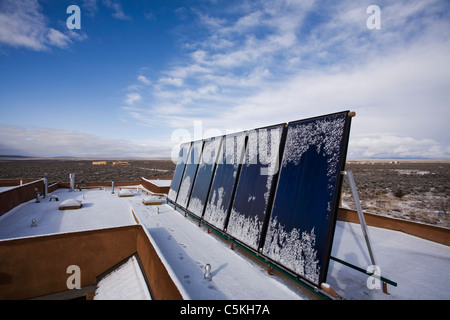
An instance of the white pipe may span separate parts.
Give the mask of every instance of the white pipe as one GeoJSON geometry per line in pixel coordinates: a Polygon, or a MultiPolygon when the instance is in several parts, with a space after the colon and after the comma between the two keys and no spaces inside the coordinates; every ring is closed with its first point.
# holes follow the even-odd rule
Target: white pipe
{"type": "Polygon", "coordinates": [[[75,179],[75,173],[71,173],[69,174],[70,182],[70,188],[69,192],[73,192],[74,191],[75,179]]]}

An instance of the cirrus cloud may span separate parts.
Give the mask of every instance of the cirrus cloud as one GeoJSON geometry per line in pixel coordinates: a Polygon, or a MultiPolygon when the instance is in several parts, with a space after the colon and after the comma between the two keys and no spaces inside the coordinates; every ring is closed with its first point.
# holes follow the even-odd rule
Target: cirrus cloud
{"type": "MultiPolygon", "coordinates": [[[[221,11],[194,9],[202,36],[193,38],[183,46],[186,54],[162,71],[158,82],[143,95],[141,114],[151,113],[163,123],[174,128],[186,126],[199,119],[209,127],[225,131],[229,128],[253,128],[279,122],[285,122],[347,109],[356,110],[357,116],[353,122],[349,151],[355,158],[366,155],[383,156],[389,153],[403,157],[419,157],[421,147],[425,157],[450,157],[447,127],[450,78],[450,65],[448,55],[450,48],[450,16],[449,4],[438,0],[427,1],[380,1],[382,13],[382,29],[369,31],[366,26],[368,2],[340,1],[326,4],[312,1],[279,1],[272,3],[261,1],[233,3],[236,7],[221,11]],[[382,152],[378,149],[379,142],[391,139],[405,146],[402,150],[386,143],[382,152]],[[366,150],[359,145],[360,141],[373,142],[375,151],[366,150]],[[363,140],[368,135],[378,139],[363,140]]],[[[135,120],[145,122],[145,118],[134,114],[135,120]]]]}
{"type": "Polygon", "coordinates": [[[68,48],[73,41],[82,41],[88,37],[83,33],[78,33],[68,30],[64,33],[49,26],[47,17],[42,13],[42,9],[37,0],[25,0],[21,1],[5,0],[0,3],[0,45],[18,48],[25,48],[36,51],[47,51],[54,47],[62,48],[63,49],[68,48]]]}

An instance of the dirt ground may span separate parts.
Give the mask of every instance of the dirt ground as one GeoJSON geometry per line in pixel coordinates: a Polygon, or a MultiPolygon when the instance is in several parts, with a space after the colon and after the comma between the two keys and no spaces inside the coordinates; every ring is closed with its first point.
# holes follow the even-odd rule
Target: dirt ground
{"type": "Polygon", "coordinates": [[[48,159],[28,160],[0,160],[0,179],[40,178],[47,176],[49,183],[64,182],[69,182],[69,173],[75,173],[76,181],[96,182],[101,181],[137,181],[142,177],[151,177],[172,176],[176,165],[170,159],[156,160],[86,160],[71,159],[69,160],[63,159],[48,159]],[[106,161],[106,165],[94,165],[93,162],[106,161]],[[123,163],[113,165],[113,162],[121,162],[123,163]]]}
{"type": "MultiPolygon", "coordinates": [[[[450,162],[401,161],[395,164],[391,163],[387,160],[379,161],[349,161],[346,166],[346,170],[351,170],[354,175],[363,210],[368,212],[416,221],[450,228],[450,162]]],[[[143,177],[172,176],[176,165],[169,159],[165,160],[120,160],[127,163],[119,165],[113,165],[113,160],[50,159],[36,159],[16,160],[0,159],[0,179],[40,178],[47,176],[50,183],[61,182],[69,182],[69,173],[76,173],[76,181],[136,181],[143,177]],[[93,161],[106,161],[107,165],[93,165],[93,161]]],[[[344,178],[342,193],[342,206],[355,209],[347,178],[344,178]]]]}
{"type": "MultiPolygon", "coordinates": [[[[346,170],[353,172],[363,210],[368,212],[446,227],[450,229],[450,162],[423,162],[403,161],[393,164],[386,160],[374,162],[366,161],[351,161],[347,163],[346,170]]],[[[342,193],[342,206],[355,209],[354,203],[348,183],[348,179],[344,178],[342,193]]]]}

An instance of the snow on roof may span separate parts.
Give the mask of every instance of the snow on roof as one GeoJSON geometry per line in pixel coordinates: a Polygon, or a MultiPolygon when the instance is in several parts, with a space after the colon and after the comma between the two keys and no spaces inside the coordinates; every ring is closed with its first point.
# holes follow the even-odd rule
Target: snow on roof
{"type": "Polygon", "coordinates": [[[71,209],[76,209],[81,208],[82,204],[81,200],[73,199],[66,199],[60,203],[59,208],[60,210],[71,209]]]}
{"type": "Polygon", "coordinates": [[[140,269],[139,264],[135,256],[131,256],[128,260],[101,278],[97,285],[95,293],[94,300],[151,300],[151,296],[141,269],[140,269]]]}
{"type": "MultiPolygon", "coordinates": [[[[300,290],[301,286],[278,276],[269,276],[264,265],[249,258],[243,251],[230,249],[229,244],[213,234],[198,226],[197,222],[166,204],[147,206],[141,202],[148,195],[136,192],[134,197],[121,198],[107,190],[87,190],[70,192],[66,189],[58,189],[50,195],[55,195],[62,201],[72,198],[82,201],[83,206],[75,211],[58,211],[59,202],[42,199],[39,204],[32,200],[17,207],[0,217],[0,240],[22,237],[98,229],[136,224],[132,210],[145,229],[155,249],[162,255],[162,259],[186,299],[309,299],[318,297],[307,290],[300,290]],[[203,277],[206,264],[210,264],[212,277],[211,282],[203,277]],[[36,226],[32,227],[32,219],[36,219],[36,226]]],[[[381,270],[381,275],[398,283],[398,287],[388,286],[389,294],[384,294],[381,290],[369,289],[367,285],[369,277],[331,259],[327,278],[327,282],[342,296],[347,299],[450,299],[450,271],[450,247],[399,232],[369,226],[369,233],[377,261],[381,270]]],[[[371,264],[360,226],[352,223],[337,221],[332,251],[333,256],[358,266],[364,269],[371,264]]]]}
{"type": "Polygon", "coordinates": [[[130,225],[136,224],[131,212],[130,207],[128,202],[114,194],[111,194],[111,190],[88,190],[69,192],[68,189],[59,189],[48,195],[56,195],[60,201],[51,201],[41,198],[40,203],[32,200],[18,206],[0,217],[0,240],[23,237],[89,230],[130,225]],[[59,204],[68,199],[74,199],[82,203],[82,208],[75,210],[59,210],[59,204]],[[31,227],[32,219],[36,220],[37,227],[31,227]]]}
{"type": "Polygon", "coordinates": [[[166,203],[166,199],[162,196],[149,196],[144,198],[143,197],[142,203],[146,205],[160,205],[164,203],[166,203]]]}
{"type": "MultiPolygon", "coordinates": [[[[337,292],[341,292],[346,299],[388,299],[392,300],[401,299],[450,299],[450,271],[449,267],[450,261],[450,247],[448,246],[396,231],[369,226],[368,230],[377,263],[381,271],[380,275],[397,283],[398,287],[387,286],[389,294],[384,294],[381,290],[369,289],[366,283],[374,280],[363,274],[332,260],[330,262],[327,281],[337,292]]],[[[336,227],[331,255],[364,269],[368,268],[371,264],[364,238],[359,224],[338,221],[336,227]]]]}
{"type": "Polygon", "coordinates": [[[120,191],[119,189],[118,196],[121,197],[130,197],[134,196],[134,193],[129,189],[121,189],[120,191]]]}
{"type": "Polygon", "coordinates": [[[170,205],[148,206],[138,202],[132,202],[133,210],[146,229],[152,240],[153,245],[159,249],[177,281],[182,285],[187,299],[201,300],[230,299],[256,300],[261,299],[280,299],[287,300],[310,299],[311,295],[300,293],[278,279],[267,274],[266,268],[246,258],[237,252],[230,249],[229,245],[218,239],[179,212],[174,211],[170,205]],[[204,278],[205,264],[211,264],[212,281],[204,278]]]}
{"type": "Polygon", "coordinates": [[[172,180],[162,179],[152,179],[140,178],[151,183],[159,187],[170,187],[172,180]]]}

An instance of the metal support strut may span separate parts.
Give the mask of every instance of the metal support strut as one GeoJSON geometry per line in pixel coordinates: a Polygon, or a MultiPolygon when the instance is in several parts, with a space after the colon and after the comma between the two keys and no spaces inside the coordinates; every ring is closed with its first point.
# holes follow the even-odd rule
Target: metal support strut
{"type": "Polygon", "coordinates": [[[347,176],[352,194],[354,202],[356,206],[357,211],[363,235],[364,236],[369,253],[370,258],[372,265],[377,265],[376,263],[374,254],[368,232],[367,224],[366,224],[361,204],[357,190],[356,185],[352,171],[344,171],[343,174],[347,176]]]}
{"type": "MultiPolygon", "coordinates": [[[[373,266],[378,266],[376,262],[375,256],[374,252],[372,248],[371,242],[369,237],[367,225],[364,216],[356,185],[352,171],[343,171],[342,174],[347,176],[350,187],[352,194],[353,199],[355,204],[357,213],[359,218],[362,231],[368,250],[371,262],[373,266]]],[[[385,280],[383,283],[383,292],[387,294],[387,289],[385,280]]],[[[396,285],[396,283],[391,282],[391,283],[396,285]]]]}

